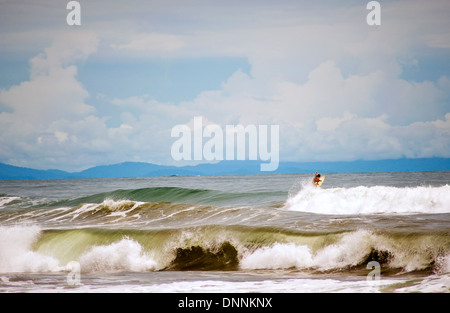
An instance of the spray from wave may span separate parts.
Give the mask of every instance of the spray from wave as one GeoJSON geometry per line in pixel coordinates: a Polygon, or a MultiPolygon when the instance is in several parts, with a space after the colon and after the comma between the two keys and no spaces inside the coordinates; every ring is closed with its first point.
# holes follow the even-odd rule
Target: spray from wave
{"type": "Polygon", "coordinates": [[[149,254],[144,252],[142,246],[137,242],[126,237],[121,240],[108,245],[95,246],[83,254],[80,258],[80,264],[82,268],[90,272],[132,271],[136,272],[151,271],[157,269],[157,264],[149,254]]]}
{"type": "Polygon", "coordinates": [[[308,183],[303,183],[299,192],[289,197],[285,204],[285,208],[289,210],[322,214],[431,214],[450,213],[450,185],[438,187],[393,187],[381,186],[367,187],[363,186],[348,188],[317,188],[308,183]]]}
{"type": "Polygon", "coordinates": [[[444,234],[432,236],[420,235],[410,236],[402,236],[378,234],[365,230],[359,230],[343,234],[336,242],[324,245],[317,248],[307,244],[283,243],[277,243],[271,246],[263,247],[245,256],[241,262],[241,267],[251,269],[285,269],[289,268],[304,269],[319,271],[341,271],[360,266],[364,266],[371,261],[376,261],[382,264],[384,268],[404,272],[428,270],[432,269],[436,272],[443,273],[448,272],[450,256],[449,241],[444,234]]]}
{"type": "Polygon", "coordinates": [[[53,257],[34,251],[33,246],[37,241],[41,233],[41,229],[36,226],[14,226],[12,227],[0,227],[0,272],[45,272],[60,271],[59,261],[53,257]]]}

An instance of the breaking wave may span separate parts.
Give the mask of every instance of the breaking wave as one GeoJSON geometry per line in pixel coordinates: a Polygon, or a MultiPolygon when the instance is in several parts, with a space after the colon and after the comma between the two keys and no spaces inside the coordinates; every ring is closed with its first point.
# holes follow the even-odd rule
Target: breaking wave
{"type": "Polygon", "coordinates": [[[420,213],[427,214],[431,214],[450,213],[450,185],[438,187],[393,187],[381,186],[367,187],[363,186],[348,188],[317,188],[309,184],[305,183],[297,194],[293,195],[286,201],[285,208],[289,210],[323,214],[416,214],[420,213]]]}
{"type": "Polygon", "coordinates": [[[73,261],[80,262],[81,272],[142,271],[199,270],[227,270],[292,269],[311,272],[344,272],[365,269],[366,264],[371,261],[378,261],[386,275],[419,271],[426,271],[436,273],[450,273],[450,239],[447,233],[438,232],[425,234],[415,233],[402,234],[359,230],[344,232],[301,232],[272,227],[228,226],[209,226],[157,230],[105,229],[92,228],[57,230],[43,230],[36,226],[1,226],[0,231],[0,272],[51,272],[66,271],[69,263],[73,261]]]}

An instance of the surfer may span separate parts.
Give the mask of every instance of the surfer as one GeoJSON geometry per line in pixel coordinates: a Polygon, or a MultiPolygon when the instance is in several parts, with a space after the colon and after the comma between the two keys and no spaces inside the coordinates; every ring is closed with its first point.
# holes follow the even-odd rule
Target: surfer
{"type": "Polygon", "coordinates": [[[313,182],[317,184],[319,181],[320,183],[320,177],[321,175],[316,172],[315,174],[315,178],[314,176],[313,182]]]}
{"type": "Polygon", "coordinates": [[[321,176],[321,174],[318,174],[316,171],[315,176],[313,180],[313,184],[317,186],[321,186],[321,184],[322,184],[325,177],[326,176],[321,176]]]}

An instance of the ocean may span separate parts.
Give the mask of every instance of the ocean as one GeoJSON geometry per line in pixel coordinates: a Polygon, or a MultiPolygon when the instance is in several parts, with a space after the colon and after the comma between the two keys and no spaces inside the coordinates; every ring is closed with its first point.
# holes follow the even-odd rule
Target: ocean
{"type": "Polygon", "coordinates": [[[0,293],[85,293],[89,292],[184,293],[255,293],[352,292],[371,293],[450,292],[450,172],[434,172],[356,173],[327,174],[323,186],[315,187],[311,182],[314,175],[307,174],[87,179],[0,181],[0,293]]]}

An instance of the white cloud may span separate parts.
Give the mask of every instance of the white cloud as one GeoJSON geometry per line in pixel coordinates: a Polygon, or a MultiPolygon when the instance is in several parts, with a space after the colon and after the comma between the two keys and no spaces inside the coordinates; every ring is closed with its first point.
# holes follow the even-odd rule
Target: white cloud
{"type": "Polygon", "coordinates": [[[145,33],[143,34],[139,34],[132,37],[130,42],[125,44],[112,44],[111,47],[115,49],[124,50],[128,50],[142,52],[170,52],[178,50],[185,46],[185,43],[181,37],[174,35],[170,34],[152,33],[145,33]]]}
{"type": "Polygon", "coordinates": [[[81,31],[79,32],[70,32],[63,35],[60,35],[54,39],[50,47],[45,49],[44,52],[31,59],[31,78],[44,75],[48,75],[51,71],[66,67],[66,66],[80,60],[84,60],[91,54],[97,51],[98,47],[98,37],[92,32],[81,31]]]}
{"type": "Polygon", "coordinates": [[[59,131],[55,131],[55,133],[54,134],[57,139],[59,143],[63,143],[67,140],[68,136],[68,134],[64,132],[59,131]]]}
{"type": "Polygon", "coordinates": [[[354,115],[348,112],[344,112],[344,114],[342,118],[332,118],[326,117],[316,120],[317,130],[320,131],[334,131],[342,122],[350,120],[354,117],[354,115]]]}
{"type": "Polygon", "coordinates": [[[76,33],[55,39],[53,44],[42,53],[31,59],[30,80],[0,92],[0,102],[13,111],[12,115],[17,119],[27,123],[45,125],[56,119],[67,117],[77,118],[93,111],[94,108],[84,103],[85,99],[89,97],[88,93],[76,78],[77,68],[72,64],[76,61],[84,59],[96,50],[97,40],[93,34],[87,33],[76,33]]]}
{"type": "Polygon", "coordinates": [[[334,62],[326,61],[313,70],[304,84],[298,84],[280,79],[272,81],[266,85],[256,78],[252,78],[240,72],[235,73],[219,90],[203,92],[195,100],[182,103],[178,108],[184,112],[183,116],[193,116],[198,113],[216,124],[280,124],[281,159],[290,161],[376,159],[382,158],[450,156],[447,121],[442,121],[443,102],[450,93],[447,88],[448,78],[443,78],[436,82],[409,83],[397,77],[387,75],[381,70],[363,75],[352,75],[345,78],[334,62]],[[424,119],[429,122],[416,122],[424,119]],[[421,135],[417,134],[420,129],[421,135]]]}
{"type": "Polygon", "coordinates": [[[61,148],[57,145],[53,147],[48,146],[41,150],[44,144],[56,143],[61,144],[69,141],[69,134],[60,129],[49,129],[57,120],[66,123],[74,122],[94,112],[95,108],[86,104],[85,100],[89,97],[88,93],[77,79],[77,68],[72,64],[77,61],[85,59],[88,55],[96,51],[97,40],[94,35],[88,33],[74,34],[56,38],[53,44],[42,53],[31,59],[30,79],[8,89],[0,91],[0,102],[10,110],[0,113],[0,133],[1,141],[9,148],[0,152],[2,159],[13,160],[17,163],[26,162],[24,159],[31,155],[35,156],[36,163],[43,162],[38,156],[49,155],[61,148]],[[21,162],[16,160],[24,158],[21,162]]]}

